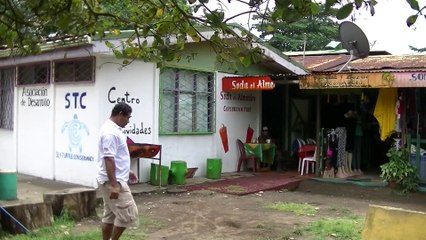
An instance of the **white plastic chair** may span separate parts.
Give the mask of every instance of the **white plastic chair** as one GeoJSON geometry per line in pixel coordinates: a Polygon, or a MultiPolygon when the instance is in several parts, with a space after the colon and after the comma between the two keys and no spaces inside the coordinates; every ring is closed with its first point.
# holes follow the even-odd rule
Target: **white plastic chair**
{"type": "Polygon", "coordinates": [[[314,155],[310,157],[304,157],[302,161],[300,174],[303,175],[304,173],[304,169],[306,164],[306,174],[310,173],[309,172],[309,164],[311,164],[312,173],[315,173],[316,156],[317,154],[317,147],[315,147],[314,155]]]}
{"type": "MultiPolygon", "coordinates": [[[[297,141],[298,145],[298,152],[299,152],[301,147],[306,144],[304,140],[300,138],[298,138],[294,141],[297,141]]],[[[299,172],[301,170],[301,166],[302,160],[299,156],[298,169],[299,172]]]]}
{"type": "Polygon", "coordinates": [[[307,138],[306,141],[307,144],[316,144],[316,141],[315,140],[311,138],[307,138]]]}

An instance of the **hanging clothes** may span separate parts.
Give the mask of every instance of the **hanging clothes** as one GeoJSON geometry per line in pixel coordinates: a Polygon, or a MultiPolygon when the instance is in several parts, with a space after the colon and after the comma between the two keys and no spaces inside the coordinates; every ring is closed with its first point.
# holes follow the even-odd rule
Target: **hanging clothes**
{"type": "Polygon", "coordinates": [[[395,131],[399,133],[402,131],[402,119],[401,119],[403,111],[404,111],[404,104],[402,100],[402,96],[398,96],[398,98],[395,105],[395,110],[396,120],[395,131]]]}
{"type": "Polygon", "coordinates": [[[337,164],[338,146],[338,137],[334,129],[331,129],[327,136],[327,141],[328,145],[327,150],[327,158],[329,159],[332,166],[335,170],[337,168],[337,164]]]}
{"type": "Polygon", "coordinates": [[[385,140],[392,131],[395,130],[396,117],[395,112],[395,104],[397,101],[398,96],[397,93],[397,89],[389,88],[380,88],[379,93],[375,107],[374,112],[375,117],[379,123],[380,127],[380,136],[382,140],[385,140]]]}
{"type": "Polygon", "coordinates": [[[335,129],[335,132],[337,136],[338,141],[337,158],[337,165],[336,163],[337,168],[345,166],[346,148],[347,133],[345,127],[339,127],[335,129]]]}

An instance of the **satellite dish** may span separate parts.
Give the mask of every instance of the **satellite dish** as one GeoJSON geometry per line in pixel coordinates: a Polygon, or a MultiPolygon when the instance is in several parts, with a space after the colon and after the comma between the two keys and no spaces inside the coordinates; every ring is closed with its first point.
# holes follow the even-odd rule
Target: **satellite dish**
{"type": "Polygon", "coordinates": [[[369,43],[367,38],[363,31],[355,24],[351,22],[345,21],[339,25],[339,34],[342,45],[350,54],[350,58],[346,64],[337,72],[339,72],[354,58],[364,58],[368,56],[370,49],[369,43]]]}

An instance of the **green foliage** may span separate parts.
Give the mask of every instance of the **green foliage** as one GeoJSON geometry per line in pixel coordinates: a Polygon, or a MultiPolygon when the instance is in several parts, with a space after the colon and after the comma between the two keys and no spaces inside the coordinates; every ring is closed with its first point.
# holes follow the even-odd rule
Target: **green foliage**
{"type": "Polygon", "coordinates": [[[407,0],[407,2],[410,6],[412,9],[416,11],[416,14],[411,15],[407,18],[406,23],[408,27],[412,26],[417,20],[418,16],[424,15],[422,11],[426,9],[426,6],[423,6],[421,9],[417,0],[407,0]]]}
{"type": "Polygon", "coordinates": [[[424,52],[426,52],[426,47],[424,48],[417,48],[413,46],[409,45],[411,46],[409,46],[411,50],[421,53],[424,52]]]}
{"type": "Polygon", "coordinates": [[[348,17],[352,13],[353,9],[353,4],[351,3],[349,3],[345,5],[337,11],[336,15],[337,19],[342,20],[348,17]]]}
{"type": "Polygon", "coordinates": [[[419,178],[417,168],[408,161],[409,157],[409,152],[407,149],[403,149],[399,150],[395,148],[391,148],[387,153],[387,157],[389,158],[389,162],[385,163],[380,166],[381,170],[381,176],[385,181],[392,182],[392,181],[397,183],[401,192],[405,193],[418,190],[419,178]]]}
{"type": "Polygon", "coordinates": [[[415,0],[407,0],[407,1],[412,9],[415,10],[419,11],[420,9],[418,2],[415,0]]]}
{"type": "Polygon", "coordinates": [[[319,5],[318,13],[303,17],[303,18],[296,22],[289,23],[281,20],[273,21],[264,21],[260,24],[256,25],[256,27],[261,33],[260,37],[263,38],[270,36],[272,37],[267,42],[281,51],[303,51],[305,40],[306,42],[306,50],[323,50],[328,43],[332,40],[338,40],[338,22],[331,18],[336,15],[338,9],[331,8],[327,8],[323,5],[319,5]]]}
{"type": "Polygon", "coordinates": [[[418,15],[412,15],[408,17],[406,21],[407,25],[408,26],[410,27],[412,25],[417,21],[418,15]]]}
{"type": "MultiPolygon", "coordinates": [[[[218,63],[225,62],[235,62],[248,66],[258,61],[257,53],[260,49],[252,48],[252,43],[259,41],[250,34],[242,34],[228,24],[236,17],[244,14],[261,16],[262,21],[272,23],[264,29],[272,30],[271,26],[280,21],[287,23],[295,23],[320,13],[320,4],[313,0],[275,0],[275,7],[272,12],[269,7],[265,9],[265,1],[256,0],[238,1],[246,3],[248,7],[246,12],[227,17],[223,10],[233,8],[234,1],[218,0],[213,6],[207,5],[208,0],[54,0],[6,0],[0,2],[0,48],[13,50],[11,54],[16,55],[35,54],[40,53],[40,44],[53,41],[57,42],[85,36],[95,37],[99,39],[122,37],[123,30],[132,30],[128,40],[116,41],[108,46],[118,58],[128,58],[124,64],[131,63],[134,58],[161,64],[174,59],[185,59],[184,51],[186,42],[208,41],[216,52],[218,63]],[[214,34],[208,35],[203,35],[201,29],[209,30],[214,34]],[[235,41],[223,41],[225,35],[235,41]],[[240,54],[233,54],[236,48],[240,54]]],[[[324,2],[326,9],[333,7],[338,9],[335,15],[338,19],[343,19],[362,7],[367,8],[374,14],[374,7],[375,1],[357,0],[346,1],[344,6],[340,0],[328,0],[324,2]]],[[[424,7],[420,7],[417,0],[406,0],[414,12],[407,18],[407,25],[412,26],[423,13],[424,7]]]]}

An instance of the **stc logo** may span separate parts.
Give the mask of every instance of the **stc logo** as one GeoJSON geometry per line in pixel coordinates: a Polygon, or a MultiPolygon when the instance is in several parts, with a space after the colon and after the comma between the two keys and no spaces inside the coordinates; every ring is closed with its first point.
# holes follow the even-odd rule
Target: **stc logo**
{"type": "Polygon", "coordinates": [[[85,106],[83,102],[84,97],[88,94],[85,92],[80,93],[78,92],[73,92],[71,93],[66,93],[65,96],[66,105],[65,108],[67,109],[72,108],[77,109],[79,108],[84,109],[86,108],[86,104],[85,106]]]}

